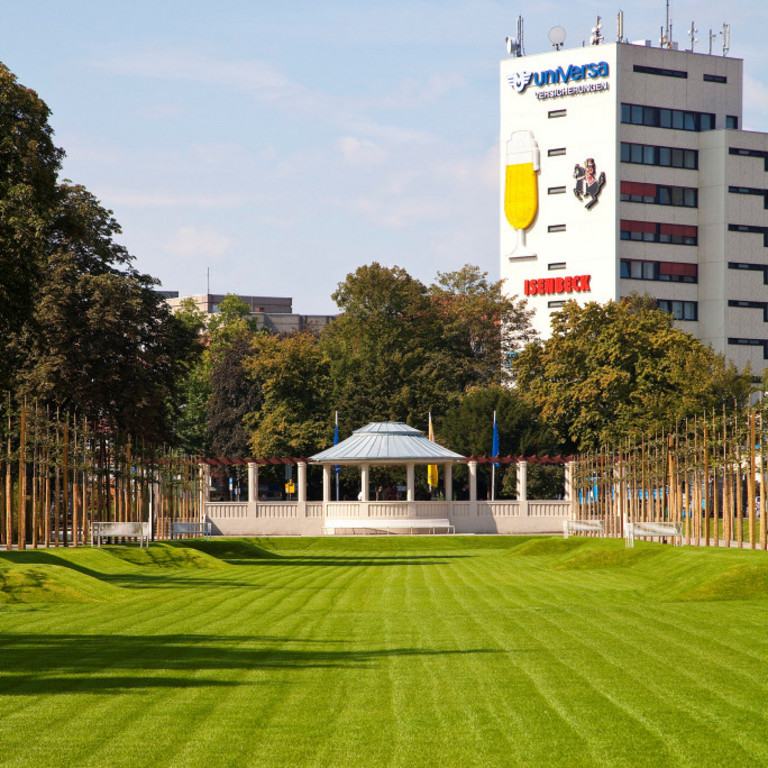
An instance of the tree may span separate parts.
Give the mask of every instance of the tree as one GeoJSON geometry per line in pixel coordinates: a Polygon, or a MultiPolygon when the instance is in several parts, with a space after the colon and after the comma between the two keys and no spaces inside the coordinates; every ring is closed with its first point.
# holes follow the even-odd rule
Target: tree
{"type": "Polygon", "coordinates": [[[28,393],[65,409],[76,410],[94,421],[106,421],[129,432],[157,439],[171,436],[168,403],[174,401],[185,358],[193,352],[198,335],[173,316],[163,298],[153,289],[157,281],[130,267],[131,256],[112,239],[121,230],[114,219],[84,187],[64,183],[59,186],[59,202],[47,231],[45,270],[35,289],[33,318],[15,337],[24,359],[23,386],[28,393]]]}
{"type": "Polygon", "coordinates": [[[46,249],[48,228],[58,201],[57,177],[64,151],[55,147],[52,140],[53,132],[48,121],[50,113],[46,105],[35,92],[18,84],[16,78],[4,65],[0,64],[0,212],[0,349],[0,386],[6,388],[11,385],[18,362],[19,345],[15,346],[13,355],[9,339],[30,319],[34,305],[34,289],[41,276],[46,249]]]}
{"type": "Polygon", "coordinates": [[[322,347],[330,363],[333,405],[346,423],[364,423],[377,420],[392,420],[420,424],[425,423],[428,411],[440,411],[456,386],[446,383],[445,356],[440,354],[440,333],[438,316],[423,284],[398,267],[388,268],[375,263],[359,268],[342,282],[333,296],[343,314],[323,330],[321,338],[322,347]]]}
{"type": "Polygon", "coordinates": [[[674,327],[672,317],[656,309],[654,300],[647,297],[632,296],[618,302],[579,304],[570,300],[552,319],[552,337],[545,342],[531,344],[517,357],[513,366],[519,388],[541,412],[542,417],[557,433],[565,448],[574,445],[583,451],[631,433],[639,434],[670,428],[679,420],[708,409],[745,401],[751,388],[749,371],[740,373],[720,355],[688,334],[674,327]]]}
{"type": "Polygon", "coordinates": [[[263,400],[260,408],[246,417],[252,433],[250,443],[253,455],[264,456],[305,457],[329,443],[332,430],[328,400],[330,380],[329,375],[329,361],[315,336],[304,332],[287,336],[259,335],[253,339],[251,354],[244,360],[244,367],[261,390],[263,400]]]}
{"type": "Polygon", "coordinates": [[[533,340],[535,334],[530,323],[532,311],[527,309],[526,300],[504,295],[503,281],[489,281],[487,273],[472,265],[467,265],[457,271],[438,274],[437,281],[429,288],[429,295],[435,304],[441,320],[442,349],[458,383],[464,389],[473,386],[485,386],[507,382],[509,377],[509,359],[523,346],[533,340]]]}
{"type": "Polygon", "coordinates": [[[476,387],[469,390],[459,403],[448,410],[436,427],[437,437],[452,449],[464,455],[490,456],[492,451],[493,427],[493,412],[497,413],[497,426],[499,434],[499,455],[530,455],[550,452],[556,448],[556,437],[541,420],[538,413],[529,401],[517,390],[496,385],[489,387],[476,387]]]}

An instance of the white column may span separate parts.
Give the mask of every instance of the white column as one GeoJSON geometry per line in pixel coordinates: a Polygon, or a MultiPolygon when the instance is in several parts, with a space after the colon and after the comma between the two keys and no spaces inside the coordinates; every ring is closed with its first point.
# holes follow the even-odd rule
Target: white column
{"type": "Polygon", "coordinates": [[[415,501],[415,466],[412,462],[406,465],[407,475],[407,492],[406,499],[409,503],[415,501]]]}
{"type": "Polygon", "coordinates": [[[323,502],[328,503],[331,499],[331,487],[332,469],[331,465],[325,464],[323,466],[323,502]]]}
{"type": "Polygon", "coordinates": [[[564,485],[565,487],[564,500],[569,501],[573,498],[573,469],[574,461],[569,461],[564,464],[565,470],[565,481],[564,485]]]}
{"type": "Polygon", "coordinates": [[[369,501],[369,465],[363,464],[360,469],[361,473],[361,485],[362,495],[361,499],[364,503],[369,501]]]}
{"type": "Polygon", "coordinates": [[[444,492],[446,501],[453,502],[453,491],[452,468],[452,464],[444,464],[444,482],[445,488],[444,492]]]}
{"type": "Polygon", "coordinates": [[[527,461],[523,460],[517,463],[517,491],[518,501],[527,501],[527,461]]]}
{"type": "Polygon", "coordinates": [[[249,462],[247,466],[248,468],[248,496],[249,502],[258,502],[258,465],[254,462],[249,462]]]}
{"type": "Polygon", "coordinates": [[[307,464],[304,460],[297,462],[297,475],[298,495],[297,499],[299,503],[303,503],[307,501],[307,464]]]}
{"type": "Polygon", "coordinates": [[[210,502],[210,466],[207,464],[202,464],[200,468],[201,474],[201,488],[202,502],[205,503],[210,502]]]}
{"type": "Polygon", "coordinates": [[[469,478],[469,486],[470,502],[477,502],[477,469],[478,465],[476,460],[471,460],[467,463],[469,478]]]}

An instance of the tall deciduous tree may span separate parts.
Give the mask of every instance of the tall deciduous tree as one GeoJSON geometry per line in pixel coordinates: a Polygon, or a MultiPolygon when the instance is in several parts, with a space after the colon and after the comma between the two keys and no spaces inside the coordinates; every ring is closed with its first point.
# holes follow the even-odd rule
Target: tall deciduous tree
{"type": "Polygon", "coordinates": [[[35,92],[18,84],[16,77],[0,63],[0,196],[0,387],[10,387],[19,358],[11,353],[10,339],[31,316],[34,305],[34,292],[41,275],[46,251],[48,229],[59,199],[57,177],[64,152],[53,145],[48,108],[35,92]]]}
{"type": "Polygon", "coordinates": [[[314,335],[303,333],[288,336],[258,335],[253,340],[251,354],[244,364],[254,381],[260,386],[263,399],[261,407],[248,417],[251,433],[252,455],[305,457],[328,442],[332,427],[328,405],[329,384],[329,361],[314,335]]]}
{"type": "Polygon", "coordinates": [[[564,445],[573,444],[580,449],[589,449],[632,432],[639,433],[667,428],[687,416],[747,398],[751,387],[749,372],[740,373],[720,355],[688,334],[674,327],[672,317],[656,309],[653,298],[633,296],[618,302],[579,304],[572,300],[553,316],[551,337],[543,343],[531,344],[513,363],[518,385],[540,411],[544,420],[555,429],[564,445]]]}
{"type": "Polygon", "coordinates": [[[503,281],[492,281],[477,266],[466,265],[462,269],[447,273],[438,273],[437,279],[428,292],[440,317],[441,345],[447,364],[453,372],[457,385],[463,388],[494,385],[507,382],[509,378],[509,362],[512,356],[535,337],[530,321],[532,311],[527,309],[526,300],[507,296],[503,289],[503,281]]]}

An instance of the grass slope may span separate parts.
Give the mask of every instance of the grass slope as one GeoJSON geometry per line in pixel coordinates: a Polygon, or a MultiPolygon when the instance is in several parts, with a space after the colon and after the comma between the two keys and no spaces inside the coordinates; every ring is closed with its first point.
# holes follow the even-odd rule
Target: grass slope
{"type": "Polygon", "coordinates": [[[768,553],[674,548],[645,543],[628,552],[619,540],[425,536],[419,537],[189,541],[151,547],[148,554],[128,547],[0,554],[0,579],[32,578],[81,590],[78,604],[51,601],[51,590],[29,591],[25,601],[0,604],[0,766],[700,766],[768,765],[768,553]]]}

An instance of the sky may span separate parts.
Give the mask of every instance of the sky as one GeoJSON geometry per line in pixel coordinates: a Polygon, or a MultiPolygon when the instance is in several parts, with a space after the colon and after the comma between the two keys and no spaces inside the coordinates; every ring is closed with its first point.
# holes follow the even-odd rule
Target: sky
{"type": "MultiPolygon", "coordinates": [[[[498,229],[498,61],[506,57],[505,36],[514,34],[518,15],[523,15],[526,54],[549,51],[548,30],[556,24],[566,28],[566,48],[582,46],[600,14],[607,43],[616,40],[616,12],[623,7],[627,39],[657,39],[666,14],[664,1],[633,0],[620,6],[587,1],[522,4],[487,0],[401,1],[218,0],[214,2],[91,0],[27,0],[0,4],[0,59],[49,105],[56,143],[66,151],[62,176],[87,186],[123,227],[120,239],[134,257],[137,268],[160,279],[163,289],[193,294],[210,292],[293,297],[294,312],[331,315],[337,308],[330,295],[351,271],[374,261],[403,268],[425,283],[470,263],[499,278],[498,229]]],[[[731,2],[671,2],[673,38],[686,48],[692,19],[699,31],[695,50],[707,52],[709,29],[719,33],[725,21],[731,25],[731,55],[745,60],[744,128],[768,131],[768,3],[758,0],[731,2]]],[[[720,35],[713,50],[723,50],[720,35]]]]}

